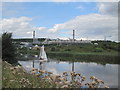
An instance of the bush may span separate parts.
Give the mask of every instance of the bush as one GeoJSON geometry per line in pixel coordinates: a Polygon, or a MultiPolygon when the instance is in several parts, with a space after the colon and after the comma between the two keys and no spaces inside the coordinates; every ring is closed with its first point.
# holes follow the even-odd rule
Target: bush
{"type": "Polygon", "coordinates": [[[51,51],[55,51],[55,47],[53,47],[52,46],[51,51]]]}
{"type": "Polygon", "coordinates": [[[71,49],[65,49],[65,51],[71,51],[71,49]]]}
{"type": "Polygon", "coordinates": [[[103,51],[102,48],[95,48],[94,52],[102,52],[103,51]]]}
{"type": "Polygon", "coordinates": [[[17,60],[15,58],[15,54],[16,56],[15,52],[15,50],[16,52],[15,47],[12,42],[12,38],[10,37],[12,37],[12,33],[6,33],[8,32],[2,34],[2,57],[3,61],[8,61],[10,63],[17,63],[17,60]]]}

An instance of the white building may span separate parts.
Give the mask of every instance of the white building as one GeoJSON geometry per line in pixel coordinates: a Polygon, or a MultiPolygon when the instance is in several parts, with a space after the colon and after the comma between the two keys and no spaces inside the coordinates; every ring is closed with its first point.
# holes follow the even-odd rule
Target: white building
{"type": "Polygon", "coordinates": [[[50,41],[46,39],[43,43],[42,41],[42,44],[83,44],[81,43],[86,44],[84,43],[88,44],[91,44],[91,41],[89,40],[72,40],[74,39],[64,40],[58,39],[50,41]]]}

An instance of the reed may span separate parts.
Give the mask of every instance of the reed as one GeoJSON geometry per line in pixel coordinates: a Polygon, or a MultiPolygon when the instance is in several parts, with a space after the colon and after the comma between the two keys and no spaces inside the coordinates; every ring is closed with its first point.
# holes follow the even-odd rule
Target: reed
{"type": "MultiPolygon", "coordinates": [[[[35,74],[33,75],[27,72],[26,73],[26,69],[25,71],[21,65],[21,67],[19,66],[14,66],[6,62],[2,62],[3,71],[2,74],[3,74],[2,79],[2,88],[48,88],[55,87],[55,84],[52,83],[52,84],[46,80],[44,80],[40,78],[39,79],[39,74],[35,74]]],[[[36,71],[38,70],[34,68],[34,71],[36,71]]]]}
{"type": "Polygon", "coordinates": [[[89,82],[85,83],[85,81],[87,77],[86,77],[79,73],[73,72],[69,73],[64,71],[62,75],[56,75],[50,72],[42,70],[38,70],[35,68],[34,67],[31,71],[31,73],[28,73],[21,67],[17,66],[16,68],[11,65],[7,64],[9,63],[3,62],[3,88],[110,88],[104,83],[105,82],[93,76],[90,77],[91,82],[89,82]],[[71,77],[71,79],[69,80],[66,78],[71,77]],[[33,71],[34,73],[33,75],[32,73],[33,71]],[[16,72],[13,74],[11,73],[16,72]]]}
{"type": "Polygon", "coordinates": [[[116,55],[110,55],[112,54],[108,55],[110,54],[106,55],[108,54],[102,54],[88,53],[76,53],[78,54],[74,53],[64,53],[60,52],[62,53],[58,52],[60,53],[53,52],[49,52],[51,53],[47,53],[49,57],[50,58],[51,58],[63,61],[69,61],[73,62],[71,61],[78,62],[95,62],[99,64],[108,64],[106,63],[113,64],[120,64],[119,60],[120,56],[116,55]]]}

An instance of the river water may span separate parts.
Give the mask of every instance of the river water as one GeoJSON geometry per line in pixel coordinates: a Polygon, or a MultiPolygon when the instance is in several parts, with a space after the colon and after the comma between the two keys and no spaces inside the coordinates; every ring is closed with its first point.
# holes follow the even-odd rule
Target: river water
{"type": "MultiPolygon", "coordinates": [[[[34,60],[34,67],[39,69],[46,70],[50,72],[54,72],[52,73],[57,74],[63,75],[61,74],[66,71],[66,72],[70,73],[68,72],[75,71],[76,73],[80,73],[85,76],[86,76],[87,80],[86,78],[87,81],[91,80],[89,78],[90,76],[94,76],[98,78],[99,79],[103,80],[105,83],[105,85],[107,85],[112,88],[118,88],[118,66],[120,65],[116,64],[109,64],[103,65],[95,63],[78,62],[70,62],[64,61],[50,60],[49,62],[45,62],[40,65],[39,66],[39,62],[38,60],[34,60]]],[[[33,60],[28,60],[30,61],[19,61],[20,64],[28,71],[30,71],[33,67],[33,60]]]]}

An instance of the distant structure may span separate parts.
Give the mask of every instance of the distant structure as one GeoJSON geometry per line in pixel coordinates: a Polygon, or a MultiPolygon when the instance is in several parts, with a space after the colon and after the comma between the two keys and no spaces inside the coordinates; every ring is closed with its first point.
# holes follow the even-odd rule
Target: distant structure
{"type": "Polygon", "coordinates": [[[35,31],[33,31],[33,43],[35,43],[35,31]]]}
{"type": "Polygon", "coordinates": [[[35,31],[33,31],[33,44],[40,44],[40,43],[36,37],[35,39],[35,31]]]}
{"type": "Polygon", "coordinates": [[[46,40],[41,43],[44,44],[90,44],[92,42],[89,40],[74,40],[73,42],[73,39],[64,40],[60,39],[47,40],[46,38],[46,40]]]}
{"type": "Polygon", "coordinates": [[[104,35],[104,41],[106,41],[106,35],[104,35]]]}
{"type": "Polygon", "coordinates": [[[88,40],[76,40],[75,37],[75,30],[73,30],[73,39],[70,39],[70,38],[67,40],[63,40],[58,38],[56,39],[51,39],[53,40],[46,39],[46,40],[41,43],[43,44],[60,44],[58,45],[65,44],[90,44],[91,42],[91,41],[87,39],[88,40]]]}
{"type": "Polygon", "coordinates": [[[73,30],[73,42],[75,39],[75,30],[73,30]]]}

